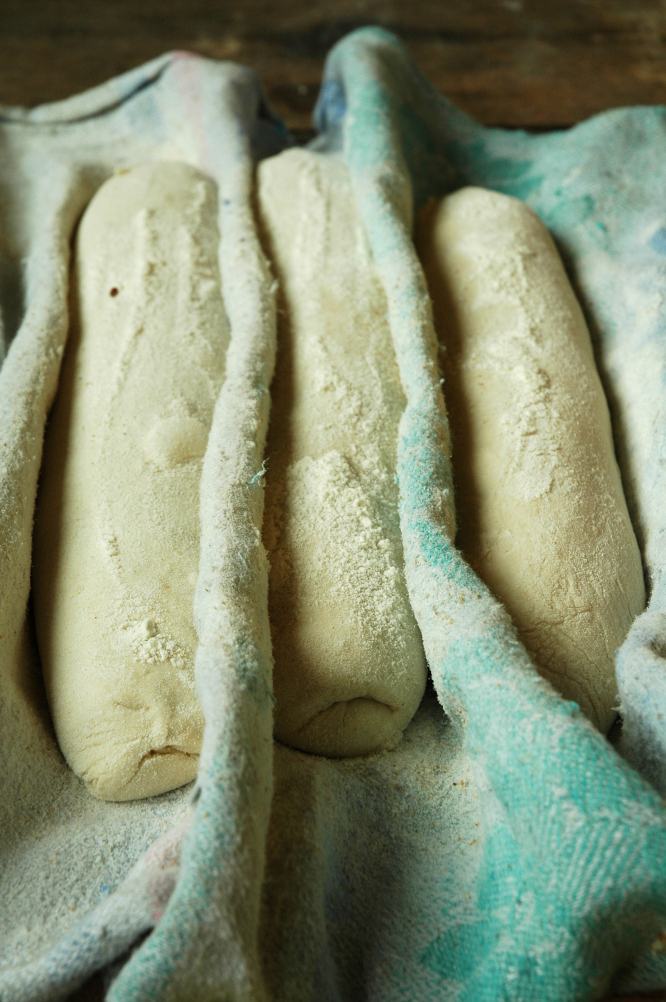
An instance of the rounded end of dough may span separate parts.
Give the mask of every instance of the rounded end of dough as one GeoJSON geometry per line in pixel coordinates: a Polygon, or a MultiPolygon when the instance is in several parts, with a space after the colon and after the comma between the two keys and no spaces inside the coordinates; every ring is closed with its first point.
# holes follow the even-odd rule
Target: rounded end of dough
{"type": "Polygon", "coordinates": [[[539,670],[563,698],[577,703],[583,713],[602,734],[607,734],[618,716],[619,694],[615,671],[614,653],[623,643],[632,621],[631,613],[624,609],[616,607],[602,616],[583,615],[554,624],[540,624],[538,629],[519,630],[519,635],[539,670]]]}
{"type": "Polygon", "coordinates": [[[301,751],[333,758],[354,757],[392,749],[401,741],[403,732],[418,707],[420,698],[407,706],[394,708],[371,697],[355,697],[350,699],[336,701],[314,715],[302,726],[296,729],[276,725],[275,736],[281,742],[301,751]]]}
{"type": "Polygon", "coordinates": [[[105,181],[95,194],[81,221],[81,228],[85,239],[95,240],[98,230],[114,231],[126,227],[141,213],[183,213],[191,209],[199,197],[214,197],[214,189],[209,178],[197,168],[185,162],[176,160],[148,161],[117,172],[105,181]],[[201,194],[192,198],[194,185],[198,182],[204,183],[201,194]]]}
{"type": "Polygon", "coordinates": [[[545,235],[551,244],[551,239],[547,229],[535,211],[524,202],[516,197],[485,188],[473,186],[465,186],[442,199],[430,199],[420,212],[417,222],[418,243],[424,243],[433,227],[446,230],[448,240],[460,237],[475,236],[482,225],[485,237],[487,234],[486,227],[491,227],[493,239],[499,237],[502,243],[507,245],[516,237],[516,229],[521,230],[526,225],[533,224],[534,230],[545,235]]]}
{"type": "Polygon", "coordinates": [[[122,802],[156,796],[183,786],[196,778],[204,723],[200,707],[188,689],[162,687],[162,697],[154,697],[154,687],[150,684],[142,690],[136,687],[125,695],[125,704],[112,694],[102,692],[89,704],[63,698],[63,692],[51,688],[51,703],[58,741],[69,767],[82,779],[90,793],[99,799],[122,802]]]}
{"type": "Polygon", "coordinates": [[[530,651],[541,674],[565,700],[575,702],[587,718],[601,734],[607,734],[617,717],[617,708],[619,701],[619,696],[612,663],[606,668],[606,672],[600,671],[597,664],[592,665],[594,673],[588,678],[575,678],[569,673],[577,667],[576,660],[581,661],[580,656],[571,658],[567,663],[561,658],[558,666],[544,666],[544,660],[530,651]]]}
{"type": "Polygon", "coordinates": [[[174,748],[164,748],[149,751],[140,761],[138,767],[129,780],[123,783],[123,778],[116,773],[106,771],[95,776],[90,769],[83,777],[88,790],[99,799],[118,802],[142,799],[159,795],[183,786],[196,778],[199,760],[199,755],[180,751],[174,748]]]}
{"type": "Polygon", "coordinates": [[[390,634],[386,623],[359,621],[343,600],[334,601],[322,575],[322,594],[319,599],[292,610],[294,614],[288,630],[273,630],[273,652],[275,661],[273,684],[276,701],[274,731],[276,739],[300,751],[334,758],[359,756],[390,749],[397,745],[418,707],[425,691],[427,667],[420,635],[416,624],[408,622],[406,613],[391,624],[397,628],[390,634]]]}

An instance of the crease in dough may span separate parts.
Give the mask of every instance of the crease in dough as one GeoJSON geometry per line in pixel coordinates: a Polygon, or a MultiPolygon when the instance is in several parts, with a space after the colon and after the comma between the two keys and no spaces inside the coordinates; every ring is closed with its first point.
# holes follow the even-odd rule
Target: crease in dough
{"type": "Polygon", "coordinates": [[[275,734],[278,739],[300,750],[332,756],[359,755],[395,746],[418,706],[425,687],[426,667],[420,634],[407,596],[398,513],[396,458],[398,422],[405,406],[388,323],[386,300],[354,200],[347,168],[341,159],[304,150],[291,150],[262,162],[258,169],[258,205],[263,235],[281,287],[277,361],[268,434],[264,539],[270,561],[269,610],[274,660],[275,734]]]}
{"type": "Polygon", "coordinates": [[[452,434],[459,548],[479,576],[508,608],[522,640],[545,677],[567,698],[574,700],[604,733],[613,722],[618,699],[613,656],[646,603],[640,553],[629,517],[614,451],[608,407],[596,368],[586,323],[550,235],[534,212],[514,198],[477,188],[467,188],[423,208],[417,220],[416,242],[433,303],[436,328],[443,346],[444,387],[452,434]]]}
{"type": "Polygon", "coordinates": [[[199,479],[214,407],[223,381],[229,333],[221,291],[218,258],[217,198],[214,184],[197,170],[180,162],[146,164],[108,179],[91,201],[78,227],[72,276],[71,325],[58,391],[46,433],[34,532],[33,585],[37,637],[51,712],[59,744],[69,764],[96,796],[115,801],[146,797],[183,785],[196,775],[204,719],[194,689],[194,658],[197,642],[191,610],[199,563],[199,479]]]}

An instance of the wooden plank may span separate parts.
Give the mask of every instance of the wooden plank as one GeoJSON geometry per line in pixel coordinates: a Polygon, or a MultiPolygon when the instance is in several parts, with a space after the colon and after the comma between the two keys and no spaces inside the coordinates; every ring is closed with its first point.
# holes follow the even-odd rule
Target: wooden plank
{"type": "Polygon", "coordinates": [[[572,0],[556,5],[537,0],[470,0],[465,4],[419,0],[399,5],[387,0],[320,0],[309,5],[291,0],[247,0],[242,4],[213,5],[201,0],[148,0],[140,4],[124,0],[64,4],[59,0],[24,3],[0,0],[0,103],[32,105],[74,94],[171,49],[184,49],[217,59],[233,59],[251,66],[262,79],[271,103],[290,128],[309,129],[326,51],[349,30],[367,23],[384,24],[402,37],[422,70],[442,93],[485,124],[544,129],[568,125],[604,109],[631,104],[666,104],[666,10],[655,0],[628,5],[618,0],[572,0]]]}
{"type": "Polygon", "coordinates": [[[214,3],[207,0],[40,0],[0,0],[0,32],[25,36],[79,34],[129,37],[133,35],[202,37],[231,32],[239,37],[299,37],[303,43],[322,52],[347,31],[360,24],[377,23],[406,33],[417,31],[485,37],[568,35],[584,36],[596,32],[646,34],[663,29],[664,13],[660,0],[565,0],[553,5],[552,0],[465,0],[415,0],[401,4],[388,0],[250,0],[214,3]]]}

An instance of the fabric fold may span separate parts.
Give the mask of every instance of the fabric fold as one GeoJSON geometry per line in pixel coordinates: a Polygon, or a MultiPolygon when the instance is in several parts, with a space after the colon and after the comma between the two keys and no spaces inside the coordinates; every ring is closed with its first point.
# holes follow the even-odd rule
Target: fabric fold
{"type": "Polygon", "coordinates": [[[258,242],[252,208],[253,162],[290,144],[249,70],[181,54],[170,54],[87,94],[36,110],[4,109],[0,114],[0,183],[7,208],[0,219],[0,285],[7,355],[0,373],[0,536],[4,574],[0,583],[0,725],[6,760],[0,800],[0,847],[4,869],[0,891],[0,999],[61,999],[138,944],[108,991],[112,1000],[226,999],[304,1002],[352,999],[593,1000],[610,991],[644,991],[666,986],[666,834],[660,797],[580,715],[537,674],[506,614],[455,549],[455,510],[448,424],[426,283],[412,243],[413,214],[426,200],[468,183],[520,197],[539,213],[557,241],[586,314],[609,401],[622,476],[652,588],[651,610],[638,620],[618,659],[626,754],[658,787],[663,781],[661,705],[663,535],[660,396],[664,370],[660,333],[664,111],[656,107],[609,112],[566,132],[535,136],[480,127],[434,91],[393,35],[366,28],[345,38],[330,54],[316,114],[320,134],[311,149],[344,159],[386,295],[391,331],[407,405],[400,426],[398,473],[407,583],[434,682],[396,749],[341,761],[305,754],[273,742],[267,567],[262,541],[264,446],[275,352],[275,287],[258,242]],[[182,159],[207,173],[219,186],[220,271],[232,338],[203,467],[200,501],[201,559],[193,613],[199,641],[194,674],[206,724],[197,783],[149,800],[110,805],[93,799],[64,764],[50,726],[29,618],[30,537],[44,423],[55,391],[65,338],[69,242],[79,213],[111,171],[153,159],[182,159]]]}
{"type": "MultiPolygon", "coordinates": [[[[16,334],[5,326],[7,354],[0,375],[3,463],[0,475],[2,560],[2,730],[5,761],[0,827],[4,868],[2,889],[3,959],[0,977],[1,999],[64,997],[97,970],[124,952],[159,919],[180,873],[179,889],[159,930],[163,941],[175,923],[178,949],[149,939],[134,957],[114,991],[122,997],[141,997],[141,977],[149,974],[156,955],[163,997],[182,997],[182,983],[197,977],[196,950],[201,948],[204,928],[218,938],[222,914],[228,921],[225,949],[216,952],[239,997],[247,997],[246,981],[257,981],[257,924],[271,786],[270,648],[265,597],[266,568],[260,541],[263,490],[250,482],[261,463],[274,352],[273,288],[254,231],[250,198],[254,156],[280,149],[288,141],[282,125],[268,111],[258,81],[248,69],[173,53],[82,96],[34,111],[5,110],[0,121],[0,177],[9,208],[2,217],[3,304],[24,301],[16,334]],[[31,533],[44,423],[55,392],[66,335],[69,244],[76,220],[99,184],[115,170],[155,159],[183,160],[206,172],[218,184],[221,240],[220,259],[225,300],[233,327],[226,395],[218,404],[204,467],[200,580],[195,612],[200,644],[195,674],[207,725],[196,803],[196,836],[186,840],[182,867],[179,847],[191,813],[192,786],[145,801],[109,805],[92,799],[64,762],[53,737],[34,646],[29,608],[31,533]],[[210,898],[207,921],[202,921],[201,902],[191,905],[204,887],[210,898]],[[178,907],[197,915],[178,927],[178,907]],[[169,857],[168,879],[162,877],[165,838],[169,857]],[[162,906],[154,907],[155,880],[162,906]]],[[[207,954],[199,980],[211,984],[207,954]]]]}
{"type": "MultiPolygon", "coordinates": [[[[584,287],[582,280],[593,269],[596,241],[580,246],[589,212],[580,213],[580,195],[569,210],[544,212],[544,202],[564,180],[589,188],[608,184],[600,167],[608,161],[610,143],[599,148],[600,119],[563,136],[532,137],[479,128],[434,94],[397,41],[382,30],[367,29],[341,42],[330,55],[318,120],[340,130],[359,205],[388,298],[393,338],[408,405],[401,422],[399,444],[401,519],[408,585],[440,703],[463,734],[485,801],[485,848],[478,886],[479,910],[475,921],[432,943],[426,954],[444,980],[456,978],[461,960],[466,968],[461,998],[581,999],[599,997],[612,978],[658,937],[665,923],[666,835],[661,800],[581,716],[577,706],[561,700],[537,674],[504,612],[453,547],[454,514],[447,422],[437,373],[435,339],[423,275],[411,241],[412,190],[416,203],[465,182],[495,188],[523,197],[544,216],[578,267],[586,310],[609,316],[608,285],[584,287]],[[340,125],[341,93],[346,111],[340,125]]],[[[612,210],[627,231],[635,231],[630,190],[612,210]]],[[[655,108],[605,116],[609,127],[627,130],[627,116],[662,112],[655,108]]],[[[628,253],[619,239],[615,249],[607,237],[601,258],[628,253]]],[[[630,342],[614,345],[618,358],[626,359],[635,347],[630,342]]],[[[624,331],[615,316],[610,336],[619,343],[624,331]]],[[[604,328],[597,323],[598,346],[603,351],[604,328]]],[[[653,501],[643,484],[644,511],[653,501]]]]}

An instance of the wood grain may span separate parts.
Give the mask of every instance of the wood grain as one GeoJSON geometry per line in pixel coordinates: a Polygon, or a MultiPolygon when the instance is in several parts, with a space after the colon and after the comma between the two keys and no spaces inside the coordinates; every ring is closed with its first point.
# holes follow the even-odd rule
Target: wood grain
{"type": "Polygon", "coordinates": [[[412,0],[408,3],[389,0],[246,0],[234,3],[203,0],[143,0],[66,0],[0,0],[0,103],[32,105],[76,93],[171,49],[185,49],[217,59],[234,59],[253,67],[262,80],[272,105],[292,129],[311,128],[311,112],[319,86],[324,58],[331,45],[353,28],[372,23],[384,25],[402,38],[426,76],[459,106],[486,124],[542,129],[569,125],[605,108],[641,103],[666,103],[666,7],[658,0],[570,0],[554,4],[548,0],[412,0]]]}

